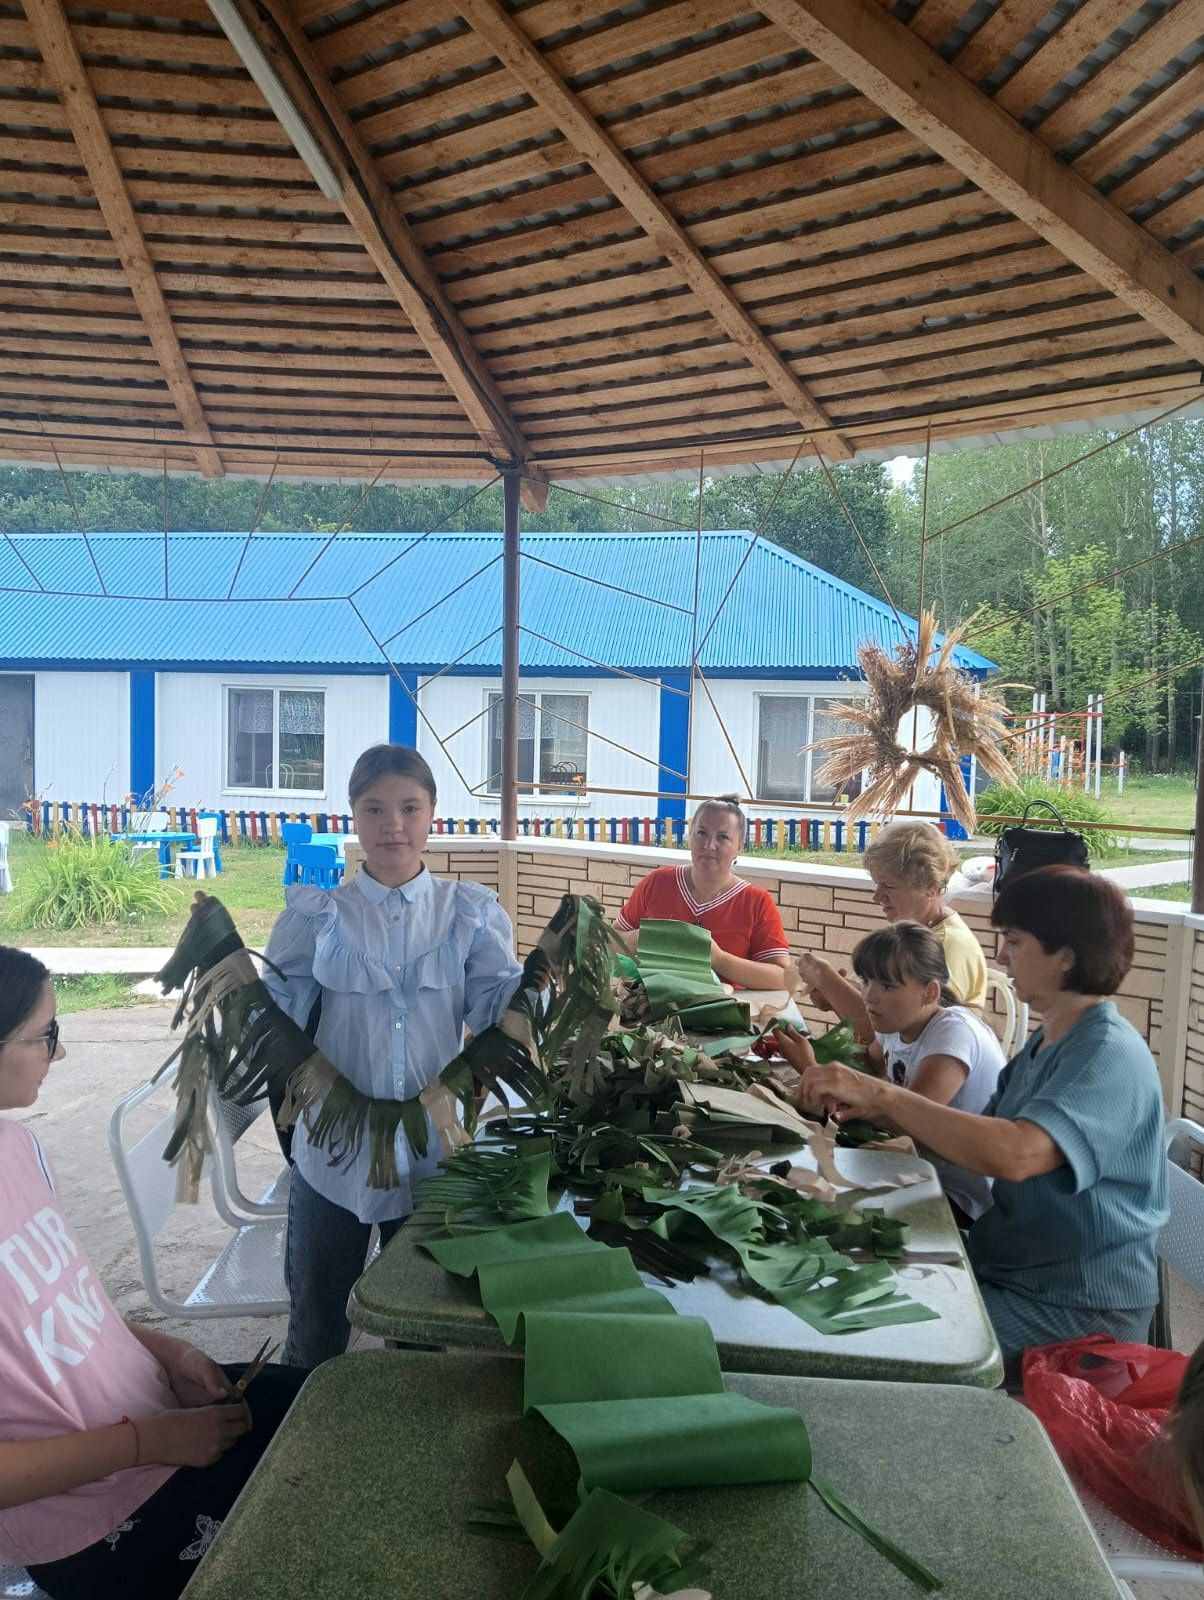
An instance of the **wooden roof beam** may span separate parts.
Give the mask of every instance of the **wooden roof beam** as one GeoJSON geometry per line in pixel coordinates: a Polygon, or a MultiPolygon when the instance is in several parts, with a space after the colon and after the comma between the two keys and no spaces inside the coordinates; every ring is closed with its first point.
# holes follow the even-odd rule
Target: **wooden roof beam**
{"type": "Polygon", "coordinates": [[[825,455],[838,460],[850,460],[853,452],[828,415],[778,353],[765,334],[698,249],[679,222],[584,105],[550,66],[524,30],[493,0],[458,0],[459,13],[487,43],[498,59],[539,105],[644,231],[662,256],[670,263],[787,411],[817,438],[816,442],[825,455]]]}
{"type": "Polygon", "coordinates": [[[170,394],[203,474],[220,478],[225,472],[171,320],[127,187],[102,118],[98,103],[60,0],[23,0],[24,8],[50,81],[61,100],[78,150],[170,394]]]}
{"type": "Polygon", "coordinates": [[[1084,179],[1055,158],[1053,152],[872,0],[757,0],[762,13],[906,127],[1172,341],[1192,359],[1204,365],[1204,286],[1181,262],[1084,179]]]}
{"type": "Polygon", "coordinates": [[[456,398],[491,459],[498,463],[519,462],[523,467],[522,501],[529,510],[541,511],[546,503],[547,477],[533,461],[531,447],[391,192],[377,170],[367,147],[339,99],[327,74],[285,0],[235,0],[240,17],[285,90],[341,187],[340,203],[349,223],[456,398]]]}

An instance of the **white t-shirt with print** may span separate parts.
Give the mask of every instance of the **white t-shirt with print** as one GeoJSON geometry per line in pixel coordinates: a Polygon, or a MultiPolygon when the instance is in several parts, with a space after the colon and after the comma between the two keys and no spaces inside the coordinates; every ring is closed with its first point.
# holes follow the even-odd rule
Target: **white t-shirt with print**
{"type": "MultiPolygon", "coordinates": [[[[975,1012],[960,1006],[941,1009],[934,1015],[916,1040],[907,1043],[896,1032],[875,1035],[883,1051],[887,1080],[911,1088],[922,1062],[932,1056],[949,1056],[965,1064],[968,1075],[949,1103],[953,1109],[980,1114],[995,1093],[998,1076],[1005,1063],[1002,1049],[993,1031],[975,1012]]],[[[924,1152],[937,1171],[945,1191],[974,1220],[992,1204],[991,1179],[924,1152]]]]}

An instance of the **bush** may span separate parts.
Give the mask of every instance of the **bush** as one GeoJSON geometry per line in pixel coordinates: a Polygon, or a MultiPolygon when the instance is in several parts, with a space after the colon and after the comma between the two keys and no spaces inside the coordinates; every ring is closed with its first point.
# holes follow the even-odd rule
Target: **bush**
{"type": "MultiPolygon", "coordinates": [[[[1070,827],[1083,822],[1108,823],[1112,820],[1103,806],[1084,791],[1064,787],[1039,777],[1023,776],[1018,786],[991,784],[977,797],[978,831],[985,835],[998,835],[1008,823],[992,821],[992,817],[1020,817],[1030,802],[1043,799],[1055,806],[1070,827]]],[[[1091,856],[1097,857],[1114,853],[1118,845],[1118,835],[1113,831],[1092,829],[1084,833],[1091,856]]],[[[1047,812],[1037,812],[1033,820],[1038,820],[1043,816],[1052,824],[1053,820],[1047,812]]]]}
{"type": "Polygon", "coordinates": [[[12,914],[27,927],[64,930],[125,921],[172,910],[177,904],[171,885],[160,880],[157,853],[151,850],[132,858],[129,845],[101,836],[92,839],[74,831],[46,842],[41,861],[17,881],[12,899],[12,914]]]}

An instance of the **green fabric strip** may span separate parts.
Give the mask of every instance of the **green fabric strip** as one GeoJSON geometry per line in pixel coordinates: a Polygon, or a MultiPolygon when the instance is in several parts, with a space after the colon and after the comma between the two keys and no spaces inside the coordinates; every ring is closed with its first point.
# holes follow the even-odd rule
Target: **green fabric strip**
{"type": "Polygon", "coordinates": [[[722,1392],[538,1406],[537,1410],[569,1444],[577,1458],[585,1486],[628,1492],[657,1489],[807,1480],[810,1472],[810,1444],[802,1416],[786,1408],[767,1406],[738,1394],[722,1392]]]}
{"type": "Polygon", "coordinates": [[[653,1332],[644,1315],[603,1313],[582,1315],[557,1309],[527,1310],[524,1314],[524,1408],[611,1399],[627,1400],[721,1392],[723,1387],[716,1345],[708,1323],[704,1319],[680,1316],[661,1319],[653,1332]]]}
{"type": "Polygon", "coordinates": [[[572,1312],[651,1316],[675,1316],[673,1308],[664,1296],[645,1286],[628,1252],[589,1241],[587,1250],[529,1258],[523,1263],[509,1262],[480,1265],[477,1272],[483,1306],[497,1323],[508,1343],[516,1341],[519,1319],[526,1311],[547,1307],[572,1312]]]}
{"type": "Polygon", "coordinates": [[[607,1247],[589,1238],[569,1212],[558,1212],[548,1217],[435,1241],[424,1241],[422,1247],[447,1270],[458,1276],[472,1276],[481,1264],[524,1260],[533,1256],[550,1255],[566,1250],[571,1251],[590,1250],[605,1251],[607,1247]]]}

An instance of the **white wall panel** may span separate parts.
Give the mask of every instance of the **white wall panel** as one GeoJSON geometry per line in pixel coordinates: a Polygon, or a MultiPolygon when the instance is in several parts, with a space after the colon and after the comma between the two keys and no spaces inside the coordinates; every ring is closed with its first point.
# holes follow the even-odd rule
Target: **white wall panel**
{"type": "Polygon", "coordinates": [[[186,772],[172,798],[179,803],[235,809],[267,804],[276,809],[346,810],[347,782],[353,763],[364,747],[388,739],[388,682],[384,675],[191,673],[160,672],[157,679],[156,771],[160,777],[176,763],[186,772]],[[318,689],[325,691],[325,787],[321,796],[295,796],[286,791],[232,790],[225,786],[225,689],[230,686],[318,689]]]}
{"type": "Polygon", "coordinates": [[[130,786],[128,673],[113,671],[41,671],[34,674],[34,787],[40,797],[53,801],[120,803],[130,786]]]}
{"type": "MultiPolygon", "coordinates": [[[[519,693],[579,693],[589,695],[587,770],[589,782],[630,790],[658,788],[659,688],[616,677],[530,677],[523,675],[519,693]],[[638,754],[629,754],[615,746],[621,745],[638,754]]],[[[500,691],[500,679],[447,675],[420,687],[420,705],[463,775],[464,783],[427,726],[419,719],[418,746],[431,765],[437,781],[440,815],[458,817],[496,817],[501,809],[496,797],[471,795],[469,788],[485,781],[487,764],[487,716],[483,715],[490,693],[500,691]]],[[[622,814],[656,814],[655,799],[625,800],[621,794],[603,792],[591,787],[583,797],[521,799],[520,816],[606,816],[622,814]]]]}
{"type": "MultiPolygon", "coordinates": [[[[691,792],[712,795],[724,793],[755,794],[758,779],[759,695],[813,695],[820,706],[853,695],[857,685],[829,680],[708,679],[707,684],[715,703],[714,710],[703,688],[694,688],[691,792]],[[739,760],[739,766],[728,743],[729,738],[739,760]]],[[[769,802],[758,802],[753,805],[757,816],[799,815],[769,802]]]]}

